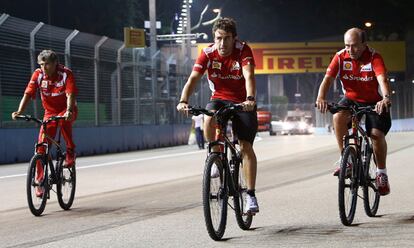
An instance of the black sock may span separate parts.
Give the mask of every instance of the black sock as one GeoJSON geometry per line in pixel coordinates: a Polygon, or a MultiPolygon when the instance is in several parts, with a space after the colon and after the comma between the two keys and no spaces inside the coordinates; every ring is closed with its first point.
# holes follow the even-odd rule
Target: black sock
{"type": "Polygon", "coordinates": [[[255,190],[247,190],[247,194],[253,197],[255,197],[255,190]]]}

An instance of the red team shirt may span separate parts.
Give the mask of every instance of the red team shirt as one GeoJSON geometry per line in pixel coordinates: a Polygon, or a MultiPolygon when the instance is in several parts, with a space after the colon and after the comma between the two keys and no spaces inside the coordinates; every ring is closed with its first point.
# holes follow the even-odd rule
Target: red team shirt
{"type": "Polygon", "coordinates": [[[64,66],[60,64],[58,64],[56,72],[54,76],[49,78],[40,68],[35,70],[26,88],[25,93],[29,95],[34,99],[36,95],[36,91],[39,87],[43,106],[45,110],[45,115],[56,115],[60,114],[66,110],[67,106],[67,100],[66,93],[70,93],[77,94],[78,91],[75,82],[73,75],[71,70],[64,66]]]}
{"type": "Polygon", "coordinates": [[[371,48],[367,47],[362,54],[360,60],[355,60],[351,59],[345,48],[337,53],[332,60],[327,70],[326,75],[334,78],[338,76],[341,82],[345,97],[356,102],[369,103],[375,103],[383,99],[381,98],[379,84],[376,77],[387,72],[382,57],[371,48]]]}
{"type": "Polygon", "coordinates": [[[201,73],[202,75],[207,69],[208,73],[208,78],[209,86],[212,91],[211,99],[218,99],[231,101],[236,103],[240,103],[246,101],[246,94],[245,79],[242,72],[242,67],[249,64],[254,66],[255,64],[251,48],[245,43],[236,40],[232,54],[225,57],[220,56],[217,50],[213,44],[206,48],[204,48],[195,63],[193,70],[201,73]]]}

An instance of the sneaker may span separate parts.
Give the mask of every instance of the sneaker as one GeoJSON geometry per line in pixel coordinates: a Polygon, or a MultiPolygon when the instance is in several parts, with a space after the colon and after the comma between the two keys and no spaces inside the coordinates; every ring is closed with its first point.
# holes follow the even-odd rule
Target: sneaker
{"type": "MultiPolygon", "coordinates": [[[[342,161],[338,160],[339,161],[335,162],[336,168],[334,171],[333,176],[339,176],[340,170],[341,170],[340,163],[342,161]]],[[[350,177],[351,175],[352,169],[351,171],[352,167],[352,166],[349,162],[347,165],[347,170],[346,175],[347,173],[346,177],[350,177]]]]}
{"type": "Polygon", "coordinates": [[[251,196],[248,194],[246,194],[246,213],[254,215],[259,212],[259,208],[256,197],[255,196],[251,196]]]}
{"type": "Polygon", "coordinates": [[[74,151],[68,149],[66,153],[66,157],[64,165],[64,167],[69,168],[75,165],[76,155],[74,151]]]}
{"type": "Polygon", "coordinates": [[[43,189],[41,187],[37,186],[35,188],[35,195],[40,198],[44,197],[43,196],[43,189]]]}
{"type": "Polygon", "coordinates": [[[214,164],[211,168],[211,178],[218,178],[220,175],[220,173],[216,165],[214,164]]]}
{"type": "Polygon", "coordinates": [[[385,173],[381,173],[376,176],[376,185],[378,189],[379,194],[382,196],[384,196],[390,193],[390,186],[388,181],[388,177],[385,173]]]}

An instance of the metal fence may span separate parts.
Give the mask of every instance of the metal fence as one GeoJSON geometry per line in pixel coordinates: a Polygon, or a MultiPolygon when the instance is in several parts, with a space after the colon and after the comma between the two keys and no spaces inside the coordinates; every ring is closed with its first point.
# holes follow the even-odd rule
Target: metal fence
{"type": "MultiPolygon", "coordinates": [[[[73,70],[79,91],[77,99],[79,109],[79,114],[75,126],[141,125],[173,124],[186,122],[190,120],[176,112],[175,107],[179,100],[182,88],[191,70],[193,62],[191,58],[185,57],[181,45],[171,46],[167,49],[160,49],[152,58],[148,48],[125,48],[122,41],[100,36],[29,21],[2,14],[0,18],[0,55],[2,59],[0,63],[0,128],[31,125],[23,122],[11,122],[11,113],[16,110],[32,72],[37,68],[36,56],[42,49],[53,49],[58,55],[61,62],[73,70]]],[[[397,81],[391,83],[393,94],[392,119],[414,118],[414,84],[410,81],[397,81]]],[[[303,96],[309,95],[312,101],[316,96],[317,90],[322,74],[316,81],[313,74],[301,74],[301,92],[303,96]],[[308,84],[302,83],[302,79],[309,80],[308,84]]],[[[205,105],[211,93],[205,76],[190,100],[191,105],[205,105]]],[[[298,106],[285,104],[275,104],[269,108],[273,114],[283,118],[289,110],[293,110],[298,106]]],[[[43,111],[40,100],[36,100],[27,108],[26,113],[41,117],[43,111]]],[[[314,112],[316,126],[325,126],[331,122],[331,117],[314,112]]],[[[314,110],[311,102],[299,107],[305,110],[314,110]]],[[[331,89],[331,95],[338,95],[339,90],[331,89]]],[[[408,58],[411,59],[413,49],[409,49],[408,58]]],[[[412,48],[414,44],[407,42],[407,48],[412,48]]]]}
{"type": "MultiPolygon", "coordinates": [[[[173,53],[164,53],[160,50],[151,58],[149,48],[125,48],[122,41],[100,36],[29,21],[2,14],[0,18],[0,55],[2,59],[0,63],[0,127],[15,127],[19,125],[26,126],[22,123],[11,123],[11,113],[17,110],[19,102],[32,73],[37,67],[37,54],[44,49],[52,49],[58,54],[59,60],[73,71],[79,92],[77,99],[79,114],[75,125],[80,126],[126,125],[135,124],[166,124],[181,123],[187,120],[177,113],[175,107],[179,99],[182,88],[191,70],[193,61],[182,55],[180,49],[175,49],[173,53]],[[156,66],[155,70],[152,61],[156,66]]],[[[198,88],[192,100],[195,104],[204,104],[208,96],[209,92],[207,83],[202,83],[198,88]]],[[[40,100],[36,100],[27,108],[26,113],[41,117],[43,111],[40,100]]]]}

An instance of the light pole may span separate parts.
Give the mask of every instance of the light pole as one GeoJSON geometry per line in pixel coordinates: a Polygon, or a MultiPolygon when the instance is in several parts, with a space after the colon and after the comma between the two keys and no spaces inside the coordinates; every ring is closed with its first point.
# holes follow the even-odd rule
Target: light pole
{"type": "MultiPolygon", "coordinates": [[[[157,125],[157,118],[158,120],[156,104],[157,92],[157,66],[155,56],[157,50],[156,37],[156,0],[149,0],[149,4],[150,26],[150,51],[152,78],[151,76],[152,82],[152,97],[153,119],[153,123],[157,125]]],[[[140,95],[136,97],[140,98],[140,95]]],[[[139,100],[138,103],[140,102],[139,100]]]]}

